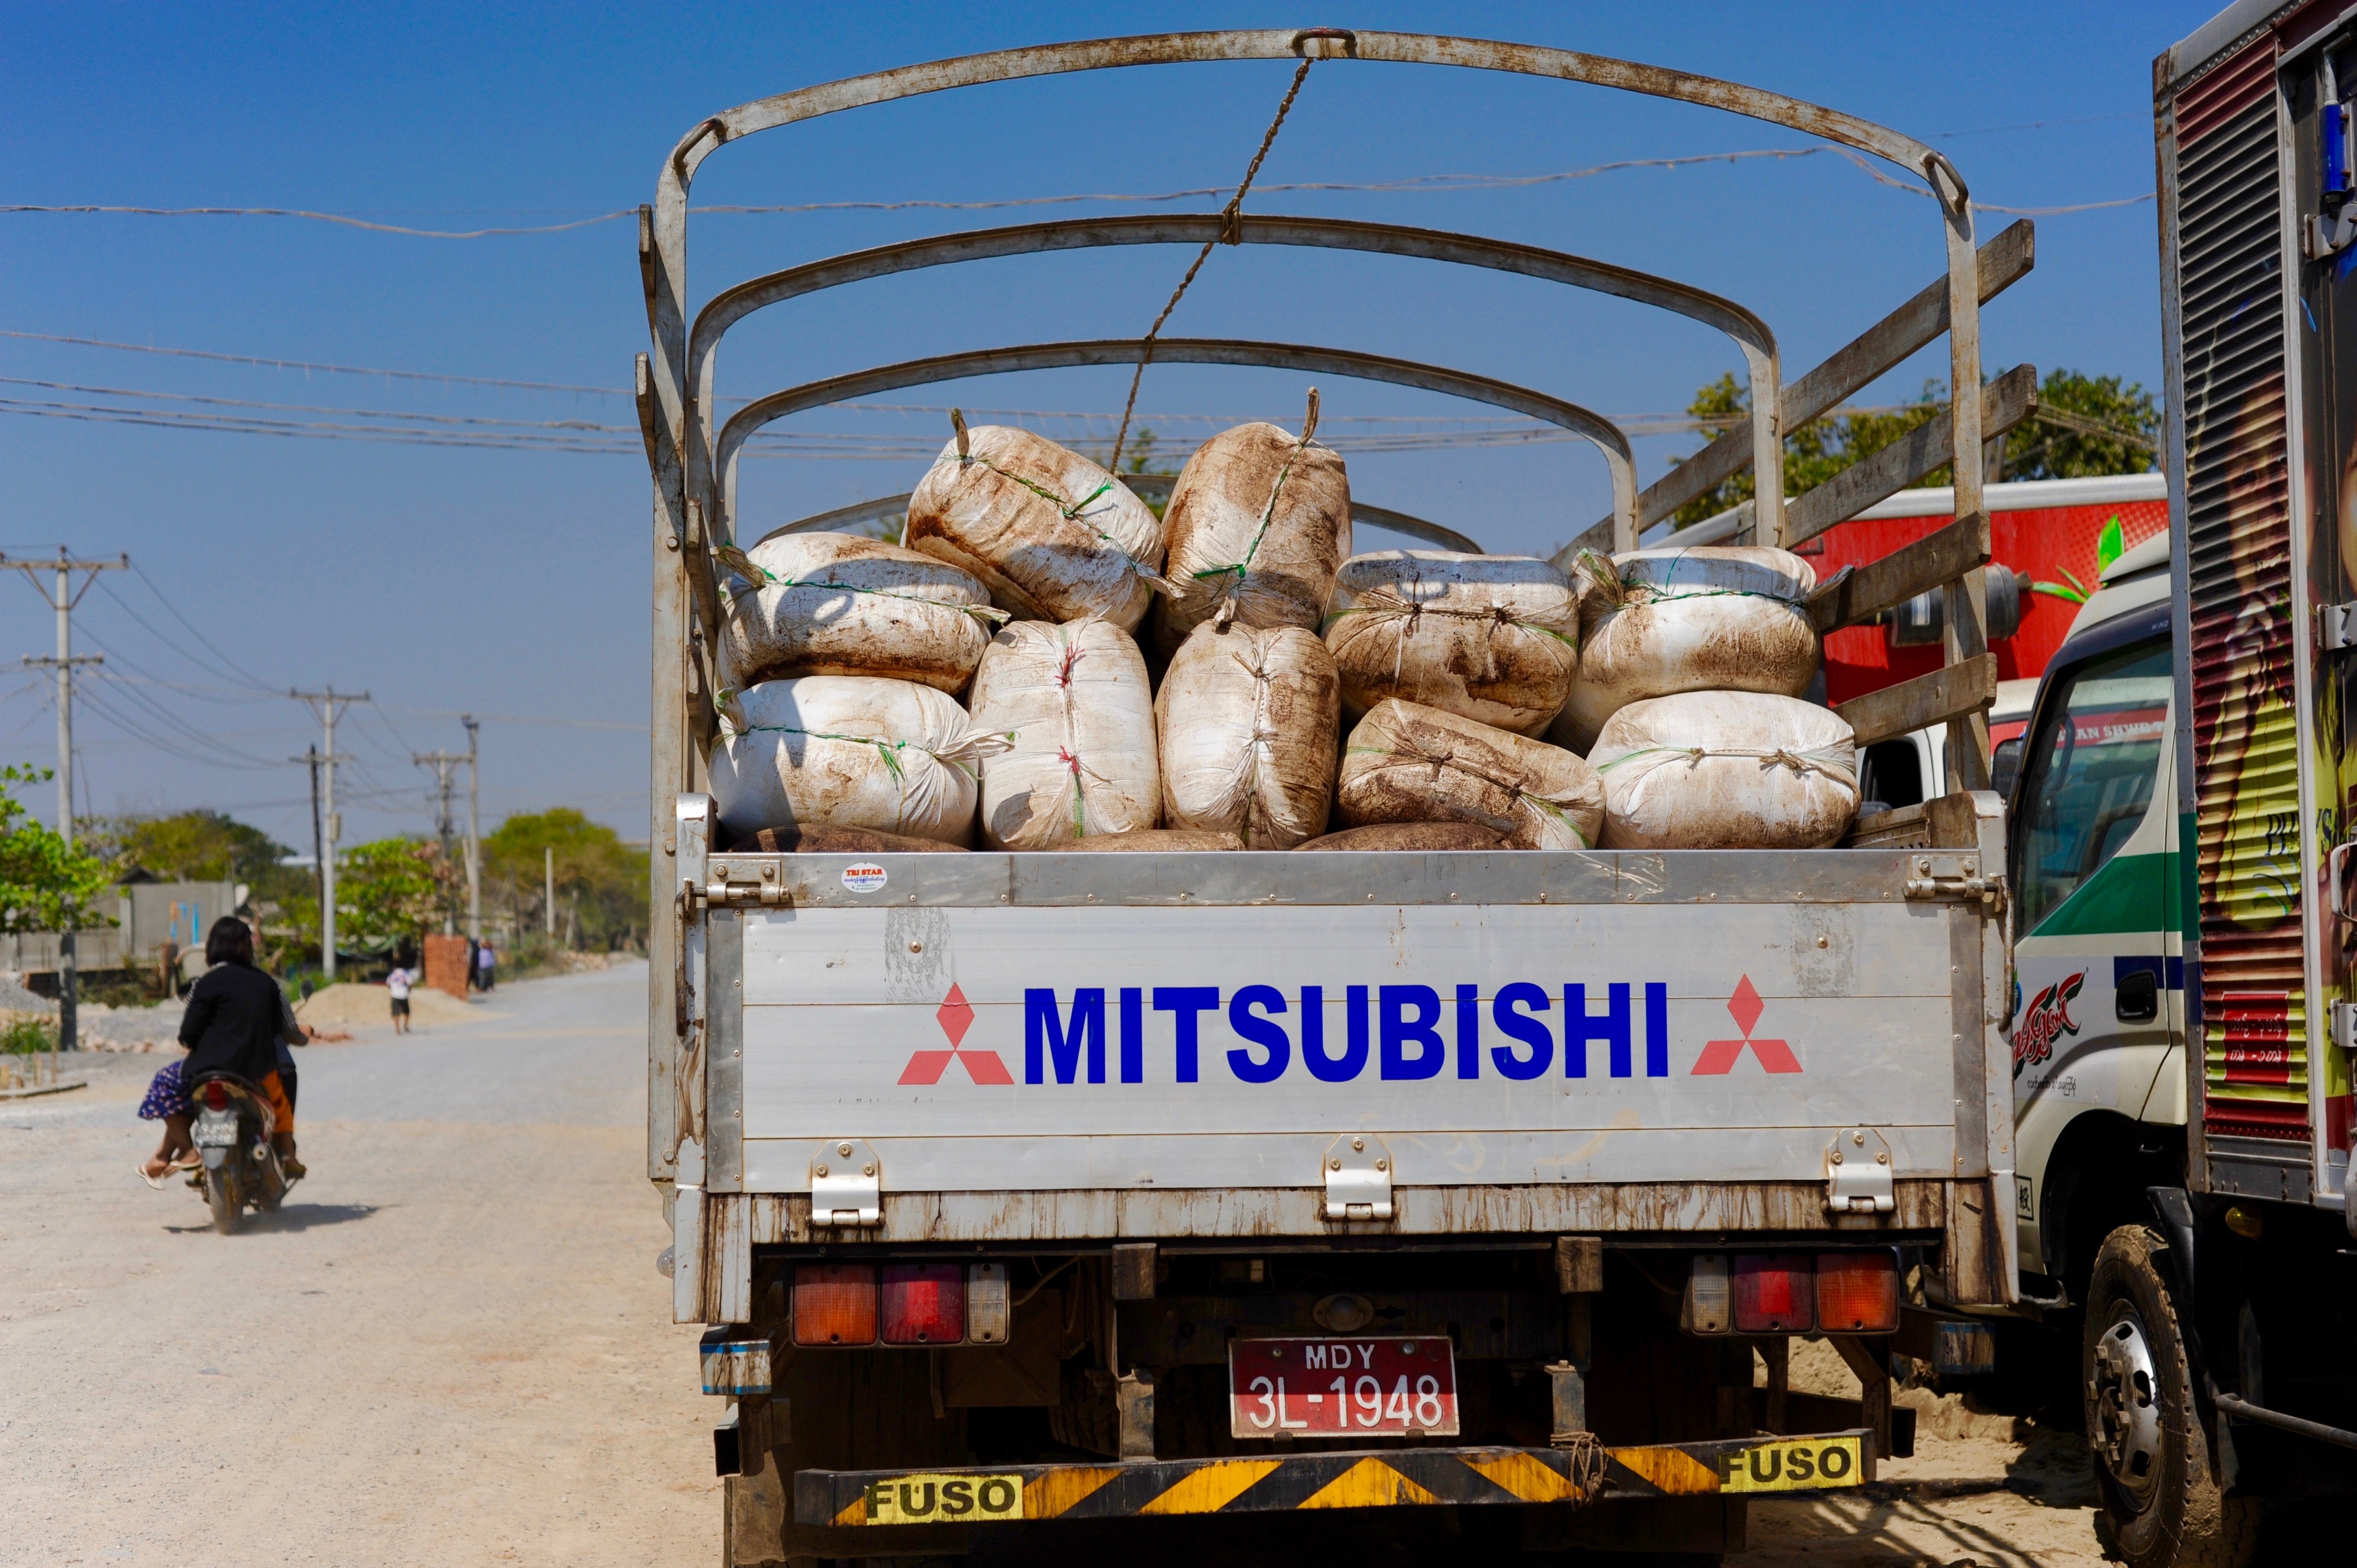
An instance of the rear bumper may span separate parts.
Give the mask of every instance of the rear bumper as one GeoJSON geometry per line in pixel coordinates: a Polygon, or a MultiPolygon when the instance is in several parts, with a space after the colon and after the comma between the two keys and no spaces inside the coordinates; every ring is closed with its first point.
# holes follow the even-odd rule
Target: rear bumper
{"type": "Polygon", "coordinates": [[[1872,1433],[1863,1429],[1800,1437],[1775,1437],[1606,1449],[1601,1479],[1584,1492],[1571,1455],[1549,1448],[1436,1447],[1218,1458],[877,1471],[803,1470],[793,1477],[793,1520],[801,1526],[934,1525],[1404,1506],[1570,1503],[1847,1488],[1871,1478],[1872,1433]]]}

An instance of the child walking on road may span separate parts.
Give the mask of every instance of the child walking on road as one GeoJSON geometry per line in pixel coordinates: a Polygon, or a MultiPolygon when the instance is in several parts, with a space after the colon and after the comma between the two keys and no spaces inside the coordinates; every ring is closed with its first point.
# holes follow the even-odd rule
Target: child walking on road
{"type": "Polygon", "coordinates": [[[397,964],[388,974],[387,981],[392,1017],[396,1035],[404,1035],[410,1032],[411,1004],[410,1000],[414,976],[407,966],[397,964]]]}

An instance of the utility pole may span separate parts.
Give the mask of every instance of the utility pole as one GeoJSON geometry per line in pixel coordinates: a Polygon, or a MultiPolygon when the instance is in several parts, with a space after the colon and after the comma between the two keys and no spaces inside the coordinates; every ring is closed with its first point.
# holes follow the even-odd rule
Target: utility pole
{"type": "MultiPolygon", "coordinates": [[[[437,751],[413,755],[414,765],[433,767],[436,774],[439,804],[437,822],[438,836],[446,863],[448,858],[454,832],[452,811],[453,774],[457,764],[473,762],[471,754],[437,751]]],[[[455,920],[446,912],[445,935],[454,934],[455,920]]],[[[470,841],[468,861],[470,887],[473,880],[473,856],[470,841]]]]}
{"type": "MultiPolygon", "coordinates": [[[[72,559],[68,549],[60,544],[55,563],[0,557],[0,565],[20,569],[56,614],[57,650],[54,658],[26,657],[25,666],[54,669],[57,682],[58,759],[55,774],[59,790],[57,831],[68,850],[73,843],[71,695],[73,669],[78,665],[103,663],[100,656],[75,657],[71,652],[70,612],[103,570],[128,569],[127,553],[112,561],[72,559]],[[39,573],[54,572],[54,594],[42,586],[39,573]],[[78,590],[72,586],[71,575],[76,570],[90,574],[78,590]]],[[[60,996],[58,1050],[78,1049],[77,910],[67,909],[63,930],[59,931],[60,996]]]]}
{"type": "Polygon", "coordinates": [[[544,845],[544,934],[553,939],[554,934],[554,845],[544,845]]]}
{"type": "Polygon", "coordinates": [[[320,891],[324,897],[324,884],[317,880],[323,876],[324,852],[320,799],[321,771],[321,757],[317,747],[307,747],[307,754],[290,758],[292,762],[307,764],[308,768],[310,790],[311,818],[314,843],[315,891],[320,891]]]}
{"type": "Polygon", "coordinates": [[[335,808],[334,789],[337,757],[334,747],[335,725],[341,709],[371,700],[370,693],[337,694],[330,686],[319,693],[307,693],[290,689],[288,696],[311,705],[324,724],[324,745],[317,759],[323,780],[325,834],[319,852],[323,972],[327,983],[334,983],[337,966],[335,884],[336,850],[340,839],[340,821],[335,808]]]}
{"type": "Polygon", "coordinates": [[[482,936],[480,884],[481,864],[479,806],[479,721],[469,714],[462,716],[461,721],[468,734],[468,821],[467,869],[468,884],[468,936],[479,944],[482,936]]]}

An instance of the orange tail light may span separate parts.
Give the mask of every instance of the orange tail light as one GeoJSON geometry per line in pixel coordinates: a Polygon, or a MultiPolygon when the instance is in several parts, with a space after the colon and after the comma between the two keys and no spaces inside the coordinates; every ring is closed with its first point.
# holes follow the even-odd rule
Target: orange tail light
{"type": "Polygon", "coordinates": [[[1815,1261],[1818,1326],[1828,1333],[1892,1333],[1900,1327],[1900,1296],[1897,1260],[1894,1253],[1879,1251],[1819,1253],[1815,1261]]]}
{"type": "Polygon", "coordinates": [[[792,1294],[793,1342],[802,1347],[865,1346],[876,1341],[877,1326],[877,1294],[876,1272],[871,1264],[803,1264],[796,1267],[792,1294]]]}

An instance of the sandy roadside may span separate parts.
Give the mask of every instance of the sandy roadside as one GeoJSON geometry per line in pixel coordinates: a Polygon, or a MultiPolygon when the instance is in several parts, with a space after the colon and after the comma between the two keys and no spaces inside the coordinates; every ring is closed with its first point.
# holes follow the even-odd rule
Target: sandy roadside
{"type": "Polygon", "coordinates": [[[233,1238],[213,1235],[196,1193],[147,1190],[130,1171],[155,1139],[132,1113],[156,1058],[92,1064],[98,1081],[75,1094],[0,1107],[0,1563],[192,1564],[274,1563],[636,1564],[709,1557],[719,1509],[709,1466],[709,1410],[693,1383],[694,1330],[669,1323],[667,1289],[651,1264],[664,1238],[635,1122],[643,1034],[610,1021],[643,983],[640,972],[502,991],[504,1020],[306,1052],[298,1123],[313,1175],[281,1212],[233,1238]],[[619,1098],[561,1082],[567,1072],[620,1085],[619,1098]]]}

